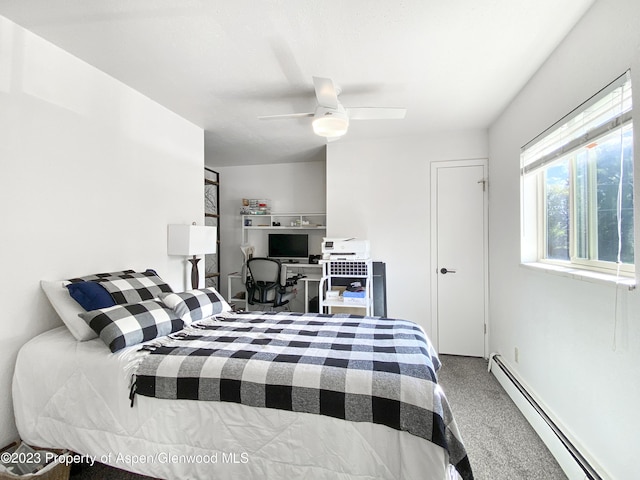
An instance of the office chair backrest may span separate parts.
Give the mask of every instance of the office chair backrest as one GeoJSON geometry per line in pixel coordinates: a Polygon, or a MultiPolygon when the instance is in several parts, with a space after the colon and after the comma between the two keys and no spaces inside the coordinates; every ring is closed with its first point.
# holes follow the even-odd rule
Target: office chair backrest
{"type": "Polygon", "coordinates": [[[280,261],[274,259],[261,257],[255,257],[247,261],[247,266],[248,274],[246,283],[247,297],[249,304],[268,304],[274,307],[285,305],[295,294],[286,291],[286,282],[282,282],[282,266],[280,261]]]}
{"type": "Polygon", "coordinates": [[[281,268],[280,262],[274,259],[257,257],[251,259],[246,263],[250,274],[255,281],[265,282],[269,283],[274,282],[280,282],[281,268]]]}

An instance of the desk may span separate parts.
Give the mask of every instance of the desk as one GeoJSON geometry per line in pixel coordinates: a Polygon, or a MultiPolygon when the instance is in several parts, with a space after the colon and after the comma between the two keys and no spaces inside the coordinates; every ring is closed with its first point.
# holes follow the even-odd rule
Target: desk
{"type": "Polygon", "coordinates": [[[304,286],[304,313],[309,313],[309,283],[316,283],[319,285],[322,275],[322,265],[318,264],[298,263],[290,263],[282,262],[285,269],[284,273],[287,278],[297,274],[305,275],[305,277],[298,280],[299,284],[301,282],[304,286]]]}
{"type": "Polygon", "coordinates": [[[308,275],[307,277],[299,279],[298,282],[302,282],[304,285],[304,313],[309,313],[309,283],[314,283],[320,284],[321,276],[319,275],[308,275]]]}
{"type": "Polygon", "coordinates": [[[303,269],[309,269],[309,271],[322,272],[322,265],[318,263],[312,264],[308,263],[304,263],[282,262],[282,264],[287,270],[292,269],[290,270],[303,269]]]}
{"type": "Polygon", "coordinates": [[[237,306],[233,309],[239,309],[246,310],[248,306],[246,298],[246,290],[244,285],[242,282],[242,276],[239,272],[235,272],[228,275],[228,279],[227,300],[229,304],[234,304],[237,306]],[[244,293],[244,298],[237,298],[234,296],[240,293],[244,293]],[[234,288],[234,284],[240,284],[239,287],[234,288]]]}

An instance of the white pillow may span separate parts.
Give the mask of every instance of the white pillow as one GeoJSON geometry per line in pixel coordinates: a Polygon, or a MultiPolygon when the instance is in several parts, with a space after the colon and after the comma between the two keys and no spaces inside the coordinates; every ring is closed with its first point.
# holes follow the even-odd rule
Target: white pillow
{"type": "Polygon", "coordinates": [[[41,286],[54,309],[74,337],[79,341],[86,341],[97,337],[96,332],[90,328],[84,320],[77,315],[86,312],[70,295],[66,285],[71,282],[61,280],[55,281],[46,281],[42,280],[41,286]]]}

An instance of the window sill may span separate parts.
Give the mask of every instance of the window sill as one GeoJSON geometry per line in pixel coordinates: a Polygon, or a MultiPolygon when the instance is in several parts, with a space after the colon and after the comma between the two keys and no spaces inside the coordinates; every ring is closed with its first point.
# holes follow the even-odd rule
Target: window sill
{"type": "Polygon", "coordinates": [[[539,262],[520,263],[522,267],[540,272],[553,274],[567,277],[589,282],[611,285],[618,285],[627,287],[630,291],[635,289],[636,285],[635,278],[624,276],[618,276],[606,273],[592,271],[574,268],[570,268],[557,265],[539,262]]]}

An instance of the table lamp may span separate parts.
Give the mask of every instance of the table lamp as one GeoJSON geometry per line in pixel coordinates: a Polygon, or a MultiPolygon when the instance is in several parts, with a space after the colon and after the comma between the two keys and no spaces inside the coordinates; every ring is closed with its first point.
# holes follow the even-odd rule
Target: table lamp
{"type": "Polygon", "coordinates": [[[192,289],[199,289],[199,274],[197,264],[200,259],[196,256],[216,253],[217,249],[217,227],[211,226],[199,226],[194,224],[192,225],[168,225],[167,249],[169,255],[193,257],[187,260],[192,264],[191,279],[192,289]]]}

